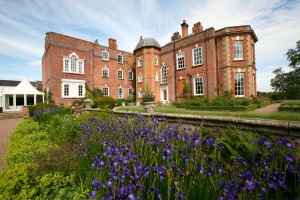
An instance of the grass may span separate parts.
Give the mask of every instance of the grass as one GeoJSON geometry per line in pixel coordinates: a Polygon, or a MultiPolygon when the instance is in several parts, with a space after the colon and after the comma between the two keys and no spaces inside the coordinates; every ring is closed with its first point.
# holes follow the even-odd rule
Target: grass
{"type": "MultiPolygon", "coordinates": [[[[169,105],[157,105],[155,109],[154,108],[155,112],[161,113],[180,114],[202,115],[206,115],[227,116],[240,117],[255,118],[268,119],[279,120],[296,121],[300,121],[300,114],[291,112],[277,112],[269,114],[262,114],[247,112],[237,112],[217,111],[197,111],[189,110],[181,108],[176,108],[175,106],[169,105]]],[[[144,110],[142,106],[130,106],[126,107],[119,107],[118,110],[132,111],[137,112],[144,112],[144,110]]]]}

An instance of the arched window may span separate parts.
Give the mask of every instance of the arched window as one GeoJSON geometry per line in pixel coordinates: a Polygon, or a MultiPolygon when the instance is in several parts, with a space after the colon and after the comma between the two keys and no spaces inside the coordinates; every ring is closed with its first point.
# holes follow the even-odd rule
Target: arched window
{"type": "Polygon", "coordinates": [[[167,68],[168,67],[164,66],[162,67],[161,68],[161,84],[166,84],[167,82],[167,68]]]}
{"type": "Polygon", "coordinates": [[[71,70],[72,72],[76,72],[76,57],[77,56],[73,55],[71,57],[71,70]]]}

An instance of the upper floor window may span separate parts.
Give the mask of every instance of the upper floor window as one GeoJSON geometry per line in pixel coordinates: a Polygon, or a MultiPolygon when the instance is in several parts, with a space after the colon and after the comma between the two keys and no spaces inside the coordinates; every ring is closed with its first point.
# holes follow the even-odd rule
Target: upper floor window
{"type": "Polygon", "coordinates": [[[103,97],[104,96],[109,96],[109,88],[105,86],[105,87],[102,88],[103,97]]]}
{"type": "Polygon", "coordinates": [[[128,73],[128,78],[129,80],[133,80],[133,73],[134,72],[130,71],[128,73]]]}
{"type": "Polygon", "coordinates": [[[243,41],[241,40],[235,40],[233,44],[234,54],[234,60],[243,60],[243,41]]]}
{"type": "Polygon", "coordinates": [[[117,56],[117,61],[119,64],[123,64],[123,55],[119,54],[117,56]]]}
{"type": "Polygon", "coordinates": [[[109,53],[106,49],[102,51],[102,60],[109,61],[109,53]]]}
{"type": "Polygon", "coordinates": [[[105,68],[102,68],[102,77],[107,78],[109,77],[109,70],[105,65],[105,68]]]}
{"type": "Polygon", "coordinates": [[[141,57],[138,59],[138,67],[141,67],[143,65],[143,61],[141,57]]]}
{"type": "Polygon", "coordinates": [[[193,53],[193,66],[197,66],[202,64],[202,47],[197,47],[192,50],[193,51],[192,55],[193,53]]]}
{"type": "Polygon", "coordinates": [[[195,78],[194,79],[194,93],[195,97],[197,95],[203,95],[204,90],[203,83],[203,77],[197,77],[195,78]]]}
{"type": "Polygon", "coordinates": [[[157,55],[154,59],[154,63],[157,67],[158,65],[158,59],[157,55]]]}
{"type": "Polygon", "coordinates": [[[138,76],[138,82],[143,82],[143,76],[144,75],[140,74],[138,76]]]}
{"type": "Polygon", "coordinates": [[[177,69],[181,69],[185,68],[185,56],[184,52],[180,52],[176,55],[177,59],[177,69]]]}
{"type": "Polygon", "coordinates": [[[123,72],[120,68],[117,72],[117,78],[119,79],[123,79],[123,72]]]}
{"type": "Polygon", "coordinates": [[[159,80],[159,76],[157,71],[155,74],[155,82],[158,82],[159,80]]]}
{"type": "Polygon", "coordinates": [[[124,91],[122,87],[119,87],[118,90],[118,99],[120,99],[124,98],[124,91]]]}
{"type": "Polygon", "coordinates": [[[161,69],[161,84],[166,84],[167,82],[167,67],[165,66],[164,65],[161,69]]]}
{"type": "Polygon", "coordinates": [[[244,73],[242,72],[238,72],[234,74],[235,88],[235,96],[238,97],[244,97],[245,95],[244,77],[244,73]]]}
{"type": "Polygon", "coordinates": [[[84,74],[84,59],[80,59],[76,53],[73,53],[68,56],[64,56],[63,59],[63,72],[68,73],[84,74]]]}

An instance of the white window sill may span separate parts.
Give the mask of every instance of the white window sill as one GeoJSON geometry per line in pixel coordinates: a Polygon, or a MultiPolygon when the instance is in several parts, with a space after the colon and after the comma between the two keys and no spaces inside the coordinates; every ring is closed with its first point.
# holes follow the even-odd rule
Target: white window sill
{"type": "Polygon", "coordinates": [[[63,71],[63,73],[76,74],[80,75],[84,75],[84,73],[71,72],[67,71],[69,72],[65,71],[63,71]]]}

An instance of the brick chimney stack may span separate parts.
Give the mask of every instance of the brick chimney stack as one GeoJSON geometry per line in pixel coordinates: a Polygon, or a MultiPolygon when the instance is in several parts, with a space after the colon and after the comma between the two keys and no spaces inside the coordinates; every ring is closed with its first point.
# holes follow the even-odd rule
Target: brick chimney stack
{"type": "Polygon", "coordinates": [[[113,49],[117,49],[117,44],[116,39],[109,38],[109,48],[113,49]]]}
{"type": "Polygon", "coordinates": [[[200,22],[196,22],[198,23],[195,23],[193,28],[192,29],[193,34],[194,33],[198,33],[203,31],[203,27],[200,22]]]}
{"type": "Polygon", "coordinates": [[[182,25],[181,23],[182,31],[182,37],[186,37],[188,34],[188,26],[190,25],[187,24],[185,20],[184,19],[182,25]]]}
{"type": "Polygon", "coordinates": [[[171,41],[173,41],[177,40],[181,38],[181,34],[180,36],[179,32],[175,32],[171,38],[171,41]]]}

